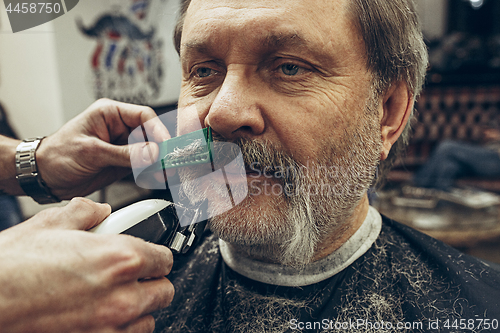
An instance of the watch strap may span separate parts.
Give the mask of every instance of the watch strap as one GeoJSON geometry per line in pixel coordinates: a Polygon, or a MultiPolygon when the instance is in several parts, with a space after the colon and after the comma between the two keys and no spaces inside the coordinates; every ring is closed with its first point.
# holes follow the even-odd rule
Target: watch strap
{"type": "Polygon", "coordinates": [[[15,160],[16,162],[16,178],[24,192],[31,197],[37,202],[41,204],[60,202],[61,200],[53,195],[38,171],[36,160],[36,151],[40,143],[44,137],[37,137],[23,140],[17,147],[15,160]]]}

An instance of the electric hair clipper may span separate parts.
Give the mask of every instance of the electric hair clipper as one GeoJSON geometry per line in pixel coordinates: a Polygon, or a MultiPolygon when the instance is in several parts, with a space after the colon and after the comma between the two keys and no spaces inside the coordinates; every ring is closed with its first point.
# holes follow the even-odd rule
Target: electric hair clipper
{"type": "Polygon", "coordinates": [[[109,216],[100,224],[88,231],[101,234],[126,234],[141,238],[149,242],[167,246],[175,253],[187,253],[204,232],[207,221],[202,219],[203,214],[207,211],[208,201],[206,200],[192,209],[161,199],[149,199],[132,204],[113,213],[109,216]]]}
{"type": "MultiPolygon", "coordinates": [[[[159,199],[151,199],[138,202],[114,212],[100,224],[88,231],[103,234],[126,234],[138,237],[150,242],[167,246],[175,253],[187,253],[204,232],[207,220],[208,199],[188,207],[179,203],[174,203],[159,199]]],[[[212,142],[211,128],[205,128],[200,130],[167,140],[159,144],[160,152],[158,161],[149,168],[148,172],[157,172],[163,170],[196,165],[206,163],[213,163],[211,146],[212,142]],[[193,144],[197,140],[203,140],[205,144],[190,155],[181,157],[173,157],[172,153],[193,144]]]]}

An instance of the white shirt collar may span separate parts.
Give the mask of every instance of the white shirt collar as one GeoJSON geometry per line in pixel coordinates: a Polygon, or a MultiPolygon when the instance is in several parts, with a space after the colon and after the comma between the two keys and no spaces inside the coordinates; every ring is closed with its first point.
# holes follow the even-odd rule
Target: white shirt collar
{"type": "Polygon", "coordinates": [[[284,286],[304,286],[317,283],[335,275],[350,265],[365,253],[372,245],[378,237],[381,230],[382,222],[381,216],[377,210],[370,206],[366,217],[364,221],[357,231],[338,249],[323,259],[310,263],[303,269],[297,269],[292,267],[258,261],[245,256],[231,248],[227,243],[219,239],[220,250],[224,261],[231,269],[246,277],[263,283],[284,286]]]}

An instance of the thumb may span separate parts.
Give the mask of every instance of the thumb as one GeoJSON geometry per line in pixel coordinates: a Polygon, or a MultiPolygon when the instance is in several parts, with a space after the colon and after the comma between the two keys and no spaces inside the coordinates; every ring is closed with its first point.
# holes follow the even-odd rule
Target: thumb
{"type": "Polygon", "coordinates": [[[103,142],[101,142],[101,152],[105,157],[101,160],[106,161],[106,165],[103,165],[103,167],[111,166],[116,167],[139,168],[146,167],[152,164],[157,160],[159,152],[158,146],[156,143],[148,142],[137,143],[129,145],[115,145],[103,142]]]}
{"type": "Polygon", "coordinates": [[[107,204],[103,204],[97,203],[85,198],[74,198],[64,207],[51,208],[44,210],[32,217],[29,221],[30,224],[34,224],[46,228],[87,230],[102,222],[111,212],[111,207],[107,204]]]}
{"type": "Polygon", "coordinates": [[[73,198],[67,206],[63,207],[61,226],[70,229],[87,230],[95,226],[104,220],[111,212],[111,208],[109,204],[105,204],[97,203],[85,198],[73,198]]]}
{"type": "Polygon", "coordinates": [[[158,158],[159,152],[159,148],[157,144],[152,142],[145,142],[141,143],[138,143],[127,146],[129,147],[129,155],[130,165],[134,168],[140,168],[149,166],[156,162],[158,158]]]}

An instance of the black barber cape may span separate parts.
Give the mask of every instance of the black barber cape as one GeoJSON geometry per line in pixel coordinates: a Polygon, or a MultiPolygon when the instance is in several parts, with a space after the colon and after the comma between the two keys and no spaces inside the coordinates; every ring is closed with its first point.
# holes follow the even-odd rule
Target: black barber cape
{"type": "Polygon", "coordinates": [[[174,267],[168,277],[175,286],[175,297],[170,306],[154,314],[156,321],[156,332],[332,332],[491,332],[500,331],[500,273],[479,261],[415,230],[382,216],[381,232],[369,249],[346,268],[334,275],[314,284],[298,287],[288,287],[258,282],[243,276],[231,269],[222,259],[217,238],[211,234],[206,235],[204,240],[191,254],[174,258],[174,267]]]}

